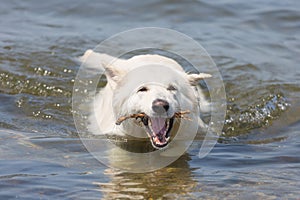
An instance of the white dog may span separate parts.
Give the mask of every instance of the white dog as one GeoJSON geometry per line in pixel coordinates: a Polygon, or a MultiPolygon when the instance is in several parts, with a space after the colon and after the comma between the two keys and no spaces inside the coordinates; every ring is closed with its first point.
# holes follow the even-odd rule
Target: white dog
{"type": "Polygon", "coordinates": [[[94,134],[105,134],[128,135],[136,137],[149,137],[154,148],[159,149],[165,147],[169,142],[171,138],[178,134],[178,131],[188,133],[189,126],[179,129],[180,123],[185,118],[189,118],[201,129],[205,125],[200,118],[199,111],[209,110],[209,104],[205,99],[198,84],[199,80],[210,77],[210,75],[202,73],[198,74],[186,74],[183,69],[175,60],[159,55],[138,55],[126,60],[117,58],[104,54],[97,53],[91,50],[87,50],[80,60],[90,67],[105,70],[105,74],[107,79],[107,84],[99,93],[95,98],[90,119],[91,121],[91,129],[94,134]]]}

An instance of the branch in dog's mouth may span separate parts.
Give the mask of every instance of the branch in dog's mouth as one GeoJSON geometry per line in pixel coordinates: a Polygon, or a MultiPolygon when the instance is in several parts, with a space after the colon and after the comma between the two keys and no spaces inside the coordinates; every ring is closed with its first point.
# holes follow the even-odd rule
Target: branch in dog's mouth
{"type": "MultiPolygon", "coordinates": [[[[131,118],[142,118],[146,116],[148,116],[144,113],[135,113],[137,114],[133,114],[125,116],[119,117],[116,122],[116,125],[119,125],[124,121],[131,118]]],[[[190,114],[190,111],[188,110],[185,111],[180,111],[175,113],[174,116],[175,118],[179,118],[188,120],[192,120],[184,115],[190,114]]]]}
{"type": "Polygon", "coordinates": [[[159,149],[165,147],[168,143],[170,136],[170,132],[173,126],[174,119],[177,118],[189,120],[191,119],[185,116],[191,112],[187,110],[188,111],[180,111],[175,113],[173,117],[169,118],[155,117],[150,117],[144,113],[142,113],[132,114],[127,116],[123,116],[117,119],[116,124],[117,125],[119,125],[124,121],[131,118],[140,119],[146,129],[146,131],[154,148],[159,149]]]}

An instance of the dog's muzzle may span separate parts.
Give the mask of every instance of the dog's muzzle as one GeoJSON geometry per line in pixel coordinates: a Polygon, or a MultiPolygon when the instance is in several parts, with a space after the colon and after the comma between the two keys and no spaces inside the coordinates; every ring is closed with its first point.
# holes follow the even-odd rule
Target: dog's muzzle
{"type": "Polygon", "coordinates": [[[131,114],[126,116],[119,117],[116,122],[116,125],[120,125],[123,121],[128,119],[130,118],[134,118],[138,121],[140,125],[144,125],[144,126],[149,137],[153,147],[157,149],[160,149],[168,145],[168,143],[170,139],[170,133],[173,127],[174,122],[175,118],[186,119],[190,120],[187,116],[186,118],[185,115],[191,113],[188,110],[175,112],[173,116],[172,117],[168,117],[168,112],[170,107],[168,102],[164,100],[160,99],[157,99],[152,102],[152,108],[154,115],[149,116],[143,112],[139,112],[135,114],[131,114]]]}

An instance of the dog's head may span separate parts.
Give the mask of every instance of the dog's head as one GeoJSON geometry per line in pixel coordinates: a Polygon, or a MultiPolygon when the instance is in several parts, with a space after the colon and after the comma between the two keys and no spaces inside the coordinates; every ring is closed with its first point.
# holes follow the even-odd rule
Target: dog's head
{"type": "Polygon", "coordinates": [[[150,65],[144,65],[132,69],[124,68],[119,68],[112,66],[106,67],[106,76],[113,92],[113,107],[116,118],[124,116],[132,116],[133,121],[131,120],[126,120],[126,122],[121,124],[127,133],[131,131],[136,131],[136,123],[142,127],[142,131],[147,133],[154,148],[163,148],[168,144],[172,130],[175,129],[173,125],[177,114],[182,111],[193,111],[197,110],[197,100],[193,86],[197,85],[199,80],[211,76],[207,74],[191,74],[189,75],[182,71],[171,67],[154,64],[150,65]]]}

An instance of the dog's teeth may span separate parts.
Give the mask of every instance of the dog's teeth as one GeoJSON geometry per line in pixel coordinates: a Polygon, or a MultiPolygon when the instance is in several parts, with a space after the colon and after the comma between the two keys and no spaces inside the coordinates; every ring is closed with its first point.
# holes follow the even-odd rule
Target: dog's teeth
{"type": "Polygon", "coordinates": [[[168,130],[170,122],[169,118],[168,120],[167,118],[167,122],[166,125],[167,123],[166,130],[168,130]]]}
{"type": "Polygon", "coordinates": [[[166,134],[169,128],[170,120],[168,119],[166,119],[166,128],[164,132],[164,134],[166,134]]]}
{"type": "Polygon", "coordinates": [[[150,130],[153,134],[154,135],[156,135],[153,130],[151,120],[148,120],[148,126],[150,130]]]}

